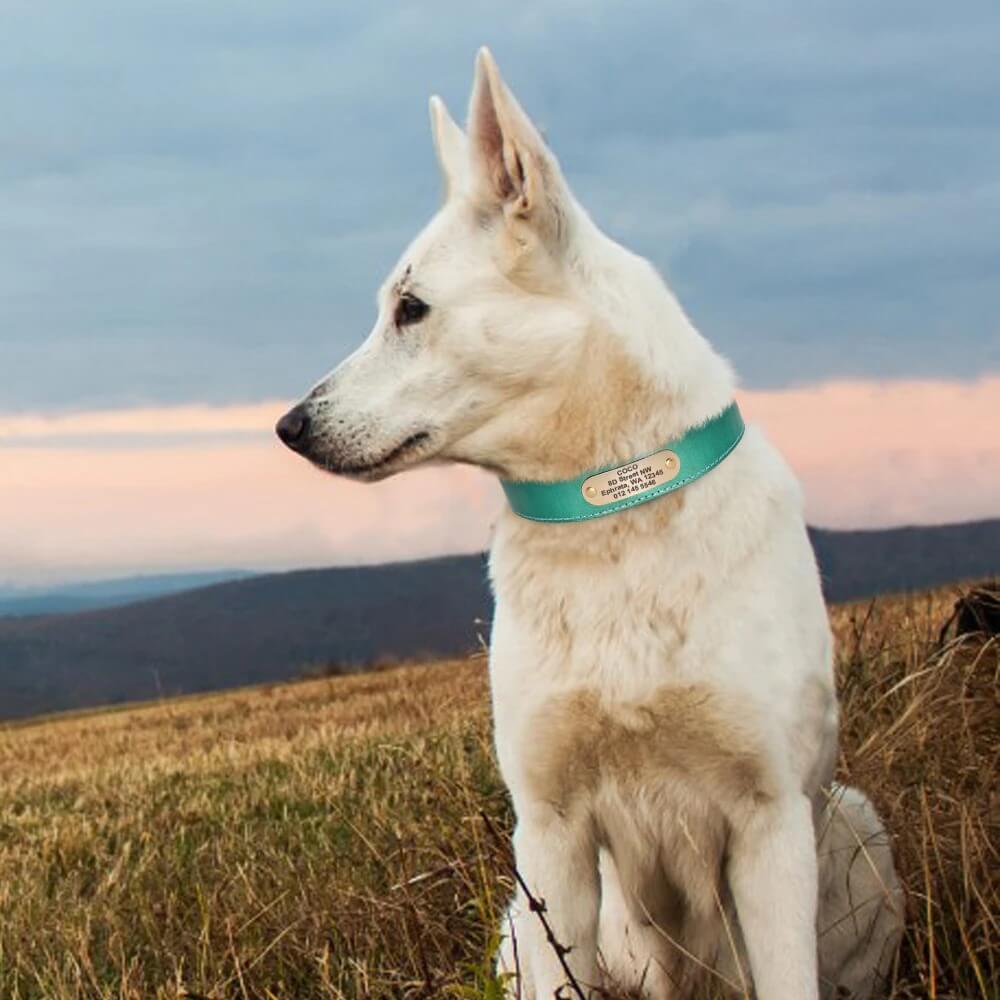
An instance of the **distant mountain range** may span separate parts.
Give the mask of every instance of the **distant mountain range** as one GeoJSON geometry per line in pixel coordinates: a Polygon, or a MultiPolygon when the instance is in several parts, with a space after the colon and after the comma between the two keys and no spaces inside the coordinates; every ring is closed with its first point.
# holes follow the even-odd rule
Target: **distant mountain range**
{"type": "MultiPolygon", "coordinates": [[[[455,655],[473,649],[487,636],[492,607],[482,554],[382,566],[313,570],[239,578],[99,610],[0,618],[0,718],[14,718],[54,711],[288,679],[311,669],[359,669],[384,658],[455,655]]],[[[839,601],[981,577],[1000,573],[1000,519],[959,525],[850,532],[811,530],[828,600],[839,601]]],[[[100,600],[101,590],[82,588],[84,599],[100,600]]],[[[104,594],[120,597],[125,587],[104,594]]]]}
{"type": "Polygon", "coordinates": [[[53,589],[0,587],[0,616],[46,614],[75,612],[122,605],[149,598],[251,576],[251,572],[240,570],[222,570],[206,572],[145,575],[59,586],[53,589]]]}
{"type": "Polygon", "coordinates": [[[371,567],[341,568],[262,575],[189,590],[121,606],[77,613],[0,618],[0,719],[292,678],[310,669],[360,668],[380,658],[461,653],[476,645],[476,617],[488,615],[490,603],[482,555],[371,567]]]}

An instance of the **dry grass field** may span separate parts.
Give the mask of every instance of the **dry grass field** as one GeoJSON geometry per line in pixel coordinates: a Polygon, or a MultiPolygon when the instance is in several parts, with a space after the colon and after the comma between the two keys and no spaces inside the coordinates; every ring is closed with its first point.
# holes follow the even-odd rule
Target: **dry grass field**
{"type": "MultiPolygon", "coordinates": [[[[0,997],[4,1000],[148,1000],[183,997],[240,1000],[427,997],[490,998],[499,995],[488,973],[494,922],[510,886],[505,848],[486,832],[483,811],[505,832],[511,819],[491,750],[484,661],[474,658],[339,679],[317,680],[0,727],[0,997]]],[[[1000,973],[996,764],[1000,740],[997,643],[968,640],[937,647],[937,632],[956,594],[941,593],[834,608],[843,714],[841,774],[872,794],[895,837],[897,857],[908,891],[907,934],[892,986],[893,998],[996,998],[1000,973]]]]}

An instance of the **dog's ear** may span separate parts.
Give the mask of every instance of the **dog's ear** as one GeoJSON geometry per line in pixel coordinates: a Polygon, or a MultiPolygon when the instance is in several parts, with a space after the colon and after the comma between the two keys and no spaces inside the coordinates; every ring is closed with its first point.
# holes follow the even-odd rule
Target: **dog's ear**
{"type": "Polygon", "coordinates": [[[463,188],[468,170],[468,157],[466,135],[450,115],[442,99],[435,95],[430,98],[430,115],[435,148],[445,187],[446,198],[463,188]]]}
{"type": "Polygon", "coordinates": [[[502,79],[489,49],[483,48],[478,53],[467,128],[470,142],[473,196],[487,206],[500,208],[509,224],[522,225],[526,223],[547,241],[558,241],[564,228],[565,188],[556,158],[547,147],[539,132],[502,79]]]}

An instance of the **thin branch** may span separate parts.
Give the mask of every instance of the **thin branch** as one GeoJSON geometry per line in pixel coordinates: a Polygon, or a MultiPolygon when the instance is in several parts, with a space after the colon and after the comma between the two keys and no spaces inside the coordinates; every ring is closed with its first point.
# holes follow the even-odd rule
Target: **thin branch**
{"type": "MultiPolygon", "coordinates": [[[[559,942],[546,916],[547,908],[544,899],[534,896],[515,864],[510,864],[512,874],[528,902],[530,911],[536,914],[543,929],[548,943],[556,955],[567,978],[567,983],[579,1000],[588,1000],[587,994],[573,973],[566,959],[572,948],[559,942]]],[[[486,812],[479,813],[491,837],[502,847],[506,847],[506,842],[497,830],[486,812]]]]}

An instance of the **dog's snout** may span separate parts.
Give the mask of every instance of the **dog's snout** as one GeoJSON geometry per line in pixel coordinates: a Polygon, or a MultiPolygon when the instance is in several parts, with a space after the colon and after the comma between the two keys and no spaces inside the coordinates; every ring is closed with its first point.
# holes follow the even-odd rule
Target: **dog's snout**
{"type": "Polygon", "coordinates": [[[277,435],[285,445],[294,450],[300,452],[305,448],[309,437],[310,418],[304,405],[298,404],[282,416],[278,421],[275,428],[277,435]]]}

